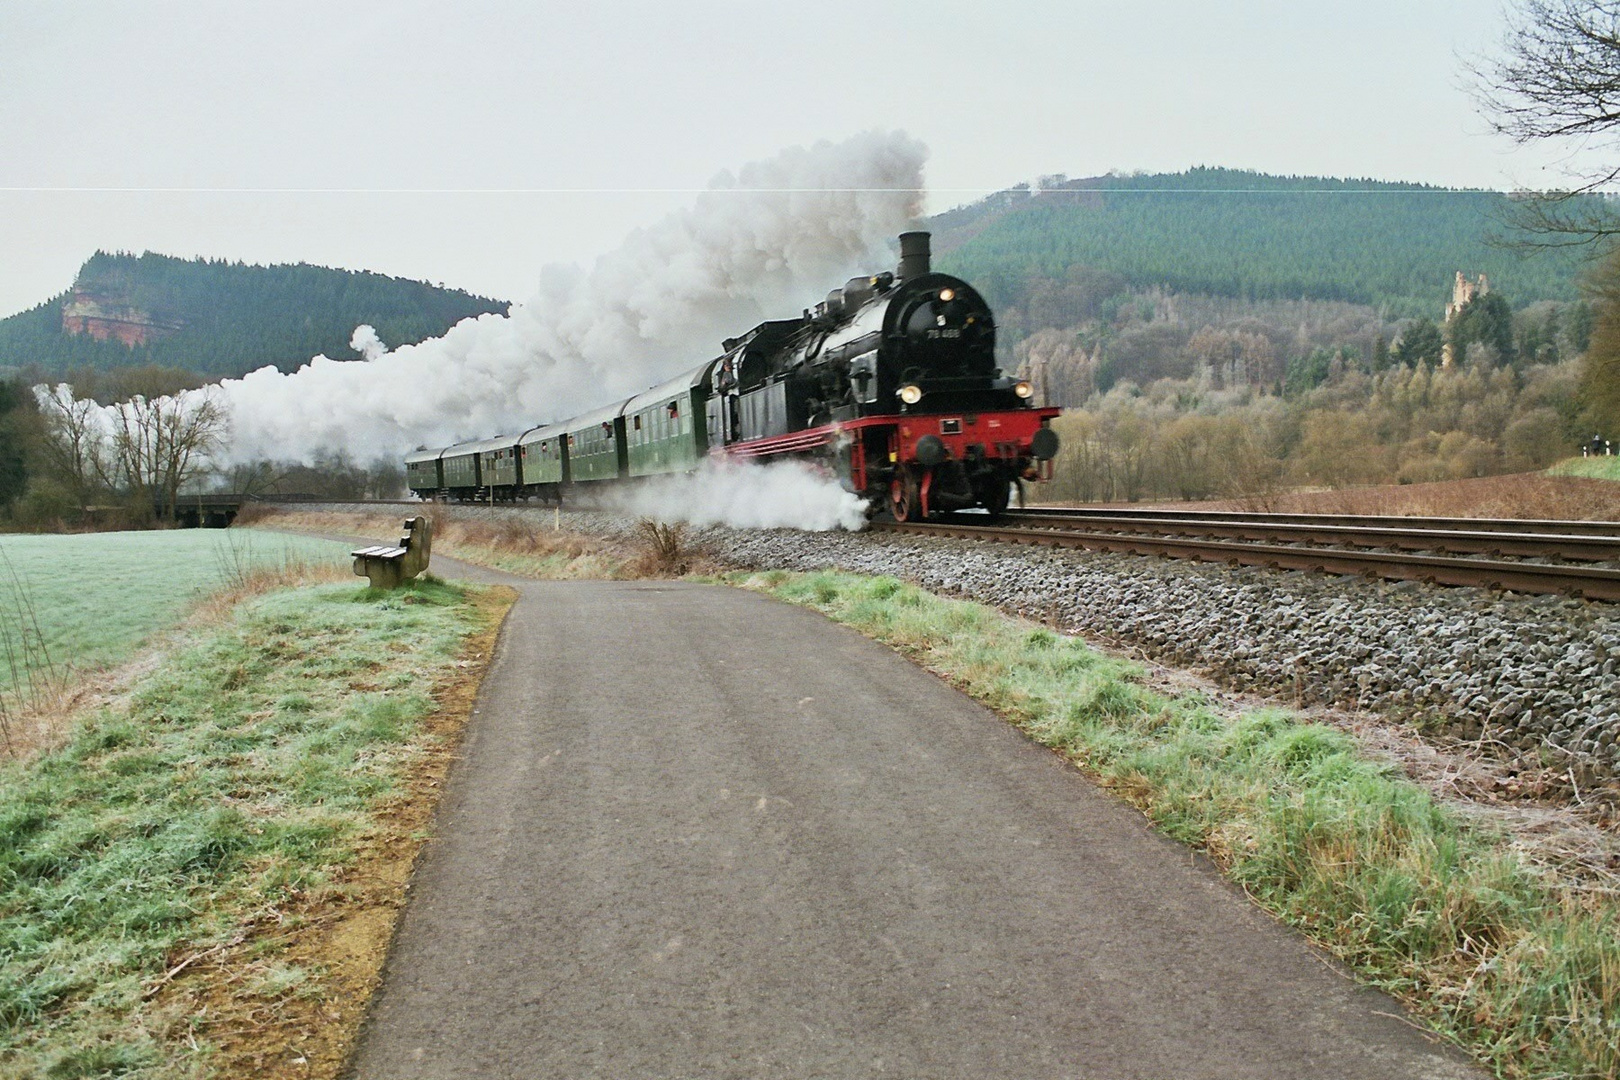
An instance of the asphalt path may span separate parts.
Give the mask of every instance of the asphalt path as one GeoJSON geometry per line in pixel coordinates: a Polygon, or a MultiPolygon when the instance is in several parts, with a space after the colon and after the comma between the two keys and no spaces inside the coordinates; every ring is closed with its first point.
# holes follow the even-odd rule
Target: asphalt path
{"type": "Polygon", "coordinates": [[[1258,911],[1199,857],[1153,833],[1141,817],[973,702],[895,654],[812,612],[732,589],[675,582],[531,582],[501,577],[519,589],[409,900],[349,1073],[356,1078],[1017,1078],[1482,1078],[1458,1053],[1427,1041],[1389,997],[1359,988],[1299,938],[1258,911]]]}

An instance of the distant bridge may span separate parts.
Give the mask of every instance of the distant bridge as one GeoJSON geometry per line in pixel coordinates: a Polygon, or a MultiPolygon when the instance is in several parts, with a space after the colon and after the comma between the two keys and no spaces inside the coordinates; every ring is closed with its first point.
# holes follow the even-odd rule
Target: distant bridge
{"type": "MultiPolygon", "coordinates": [[[[309,494],[283,494],[267,495],[236,493],[210,493],[204,494],[180,495],[176,501],[173,517],[178,526],[188,528],[226,528],[233,522],[243,506],[250,503],[269,504],[307,502],[329,502],[334,500],[330,496],[309,494]]],[[[154,512],[159,519],[167,518],[168,507],[159,499],[154,498],[154,512]]]]}

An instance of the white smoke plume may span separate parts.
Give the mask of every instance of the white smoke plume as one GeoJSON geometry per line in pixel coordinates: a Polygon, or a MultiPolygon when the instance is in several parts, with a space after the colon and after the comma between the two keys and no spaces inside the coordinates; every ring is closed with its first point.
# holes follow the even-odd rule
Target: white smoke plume
{"type": "Polygon", "coordinates": [[[372,326],[365,324],[357,326],[350,340],[350,347],[360,353],[363,359],[367,361],[377,360],[388,352],[387,347],[372,326]]]}
{"type": "Polygon", "coordinates": [[[353,343],[366,359],[342,363],[320,355],[291,375],[265,368],[222,384],[232,423],[225,463],[265,458],[310,460],[321,450],[345,449],[358,461],[397,456],[416,447],[517,432],[532,424],[556,421],[631,395],[719,354],[721,339],[744,331],[764,319],[790,317],[854,273],[883,269],[892,260],[887,245],[919,215],[925,146],[902,133],[870,132],[839,142],[794,149],[719,177],[689,207],[629,236],[620,248],[600,258],[589,272],[556,265],[542,269],[539,293],[507,314],[465,320],[437,339],[386,351],[369,326],[357,329],[353,343]]]}
{"type": "Polygon", "coordinates": [[[867,501],[843,489],[833,478],[805,463],[789,461],[766,464],[709,459],[695,473],[660,477],[606,494],[601,502],[608,509],[667,522],[681,521],[700,526],[720,524],[740,528],[791,528],[809,531],[858,530],[864,527],[867,501]]]}

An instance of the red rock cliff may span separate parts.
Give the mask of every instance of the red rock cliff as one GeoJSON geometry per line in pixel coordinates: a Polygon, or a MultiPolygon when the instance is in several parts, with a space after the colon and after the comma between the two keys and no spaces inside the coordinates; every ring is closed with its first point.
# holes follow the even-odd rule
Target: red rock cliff
{"type": "Polygon", "coordinates": [[[179,323],[156,319],[148,313],[115,299],[76,289],[62,306],[62,331],[69,336],[86,334],[98,340],[115,340],[131,347],[166,338],[181,328],[179,323]]]}

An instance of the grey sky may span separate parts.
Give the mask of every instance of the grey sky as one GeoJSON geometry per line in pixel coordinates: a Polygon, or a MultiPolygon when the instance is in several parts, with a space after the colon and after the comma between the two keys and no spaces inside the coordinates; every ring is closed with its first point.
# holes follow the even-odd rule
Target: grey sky
{"type": "Polygon", "coordinates": [[[1468,97],[1459,58],[1492,50],[1504,24],[1495,0],[1231,0],[1028,0],[769,4],[728,0],[568,3],[281,0],[271,3],[0,0],[0,316],[33,305],[68,285],[77,266],[97,247],[270,262],[300,260],[422,278],[510,299],[526,299],[546,262],[587,260],[689,198],[719,173],[794,145],[899,127],[929,144],[930,209],[938,210],[1038,175],[1225,165],[1285,173],[1366,176],[1488,188],[1556,184],[1549,151],[1518,151],[1489,131],[1468,97]]]}

